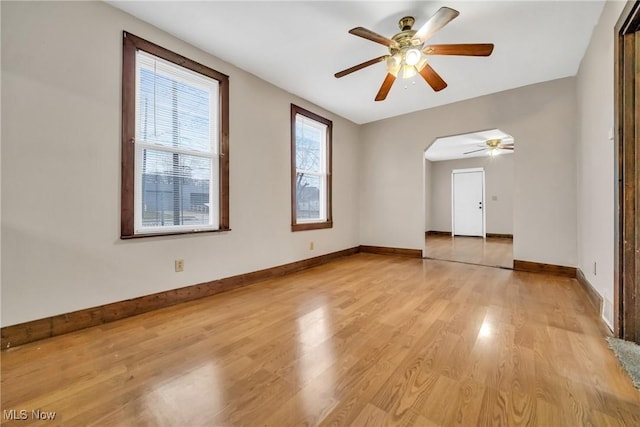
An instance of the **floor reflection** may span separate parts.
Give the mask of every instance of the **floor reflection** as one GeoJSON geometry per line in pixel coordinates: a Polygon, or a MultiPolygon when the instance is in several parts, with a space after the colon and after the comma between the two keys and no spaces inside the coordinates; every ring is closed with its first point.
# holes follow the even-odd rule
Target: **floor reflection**
{"type": "Polygon", "coordinates": [[[508,238],[486,237],[488,238],[442,235],[430,235],[426,235],[426,257],[436,259],[507,268],[513,268],[513,239],[508,238]]]}
{"type": "Polygon", "coordinates": [[[493,330],[492,326],[489,322],[485,320],[481,326],[478,334],[478,338],[487,338],[492,336],[493,330]]]}
{"type": "Polygon", "coordinates": [[[153,387],[152,391],[145,395],[146,411],[156,419],[156,425],[177,425],[188,420],[193,421],[195,415],[203,420],[211,419],[223,409],[224,397],[219,376],[218,367],[213,363],[208,363],[189,372],[153,387]],[[188,407],[188,414],[184,411],[188,407]]]}
{"type": "Polygon", "coordinates": [[[298,347],[300,355],[297,365],[299,382],[302,387],[302,400],[306,413],[311,416],[322,410],[327,396],[333,395],[335,387],[335,374],[333,367],[336,361],[333,342],[330,338],[334,335],[330,314],[326,306],[322,305],[308,314],[299,318],[297,322],[298,336],[298,347]]]}

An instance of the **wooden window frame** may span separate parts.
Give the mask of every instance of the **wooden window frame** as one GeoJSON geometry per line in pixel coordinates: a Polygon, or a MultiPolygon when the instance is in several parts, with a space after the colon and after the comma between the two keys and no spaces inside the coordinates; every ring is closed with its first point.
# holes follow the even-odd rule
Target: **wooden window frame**
{"type": "Polygon", "coordinates": [[[332,121],[294,104],[291,104],[291,117],[290,115],[291,126],[291,227],[292,231],[301,231],[331,228],[333,227],[332,212],[332,121]],[[326,125],[326,215],[327,219],[323,221],[313,221],[298,222],[296,208],[297,204],[296,197],[296,116],[299,114],[318,122],[326,125]]]}
{"type": "Polygon", "coordinates": [[[229,77],[217,71],[148,41],[124,31],[123,36],[122,89],[122,128],[121,179],[121,239],[229,231],[229,77]],[[218,81],[219,85],[219,165],[218,176],[219,196],[219,223],[217,229],[192,230],[145,233],[135,233],[134,218],[135,191],[134,193],[135,174],[136,82],[136,53],[138,49],[190,70],[218,81]]]}

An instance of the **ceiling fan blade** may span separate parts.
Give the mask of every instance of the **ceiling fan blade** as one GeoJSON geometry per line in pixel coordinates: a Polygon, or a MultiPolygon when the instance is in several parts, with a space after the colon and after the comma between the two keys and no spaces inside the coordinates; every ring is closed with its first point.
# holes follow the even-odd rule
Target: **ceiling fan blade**
{"type": "Polygon", "coordinates": [[[427,21],[416,33],[413,37],[414,41],[416,39],[423,43],[439,30],[459,15],[459,11],[446,7],[441,7],[435,14],[430,17],[427,21]]]}
{"type": "Polygon", "coordinates": [[[387,95],[389,92],[396,78],[393,74],[389,73],[388,73],[379,90],[375,98],[375,101],[381,101],[385,99],[386,99],[387,95]]]}
{"type": "Polygon", "coordinates": [[[512,145],[511,147],[507,146],[500,146],[497,148],[505,150],[512,150],[513,152],[514,148],[512,145]]]}
{"type": "Polygon", "coordinates": [[[492,53],[494,46],[493,44],[440,44],[438,45],[428,45],[423,50],[424,54],[435,55],[449,55],[472,56],[488,56],[492,53]]]}
{"type": "Polygon", "coordinates": [[[350,30],[349,29],[349,33],[366,39],[389,47],[397,47],[397,43],[393,40],[376,33],[372,31],[362,27],[357,27],[350,30]]]}
{"type": "Polygon", "coordinates": [[[443,80],[429,64],[426,64],[424,68],[420,72],[421,75],[428,84],[432,87],[435,92],[439,91],[447,87],[447,83],[443,80]]]}
{"type": "Polygon", "coordinates": [[[482,148],[482,149],[475,150],[463,153],[463,155],[469,154],[482,151],[486,150],[486,148],[482,148]]]}
{"type": "Polygon", "coordinates": [[[384,55],[377,58],[372,59],[351,67],[337,73],[335,75],[336,78],[340,78],[354,72],[367,67],[383,61],[387,59],[391,55],[384,55]]]}

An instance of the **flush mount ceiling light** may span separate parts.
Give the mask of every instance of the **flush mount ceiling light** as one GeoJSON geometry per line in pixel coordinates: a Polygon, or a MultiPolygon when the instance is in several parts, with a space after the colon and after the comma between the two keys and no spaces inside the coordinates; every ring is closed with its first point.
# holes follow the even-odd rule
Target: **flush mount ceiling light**
{"type": "Polygon", "coordinates": [[[431,36],[460,14],[457,10],[442,6],[418,31],[412,29],[415,19],[410,16],[403,17],[398,24],[401,31],[389,39],[363,27],[352,28],[349,33],[389,47],[389,54],[378,57],[336,73],[334,77],[339,78],[379,62],[386,61],[387,65],[387,75],[374,100],[379,101],[384,100],[398,76],[405,79],[410,78],[419,73],[423,78],[436,92],[445,88],[447,84],[428,63],[428,55],[489,56],[493,50],[494,44],[464,44],[424,45],[431,36]]]}

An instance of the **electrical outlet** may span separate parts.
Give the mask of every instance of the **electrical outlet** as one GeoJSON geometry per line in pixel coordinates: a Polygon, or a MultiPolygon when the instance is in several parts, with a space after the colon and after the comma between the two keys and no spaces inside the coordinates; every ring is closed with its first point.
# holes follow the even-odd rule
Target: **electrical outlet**
{"type": "Polygon", "coordinates": [[[314,243],[312,240],[309,244],[309,248],[310,250],[314,250],[314,243]]]}
{"type": "Polygon", "coordinates": [[[175,272],[183,272],[184,270],[184,260],[182,259],[178,259],[176,260],[175,261],[175,272]]]}

